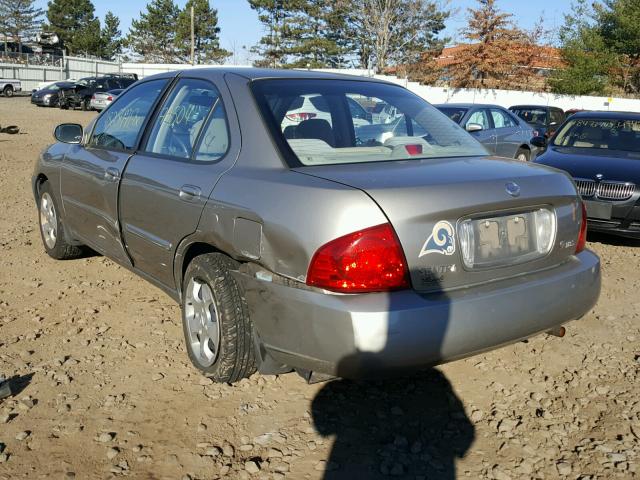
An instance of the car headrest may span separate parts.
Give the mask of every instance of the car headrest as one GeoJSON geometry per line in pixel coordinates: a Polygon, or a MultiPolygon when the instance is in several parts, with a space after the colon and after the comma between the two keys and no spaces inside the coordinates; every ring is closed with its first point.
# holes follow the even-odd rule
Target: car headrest
{"type": "Polygon", "coordinates": [[[309,119],[301,122],[297,127],[295,133],[295,137],[299,139],[318,139],[323,141],[333,147],[335,146],[335,137],[331,126],[327,120],[321,119],[309,119]]]}

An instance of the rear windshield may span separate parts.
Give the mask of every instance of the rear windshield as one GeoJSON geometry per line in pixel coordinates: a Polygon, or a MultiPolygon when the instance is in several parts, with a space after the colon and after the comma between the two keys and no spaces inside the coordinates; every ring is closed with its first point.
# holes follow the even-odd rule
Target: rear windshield
{"type": "Polygon", "coordinates": [[[556,136],[553,142],[553,146],[558,146],[622,151],[640,153],[640,120],[627,120],[593,119],[579,118],[581,119],[569,119],[556,136]]]}
{"type": "Polygon", "coordinates": [[[534,125],[546,125],[548,122],[548,113],[546,109],[538,108],[512,108],[511,111],[528,123],[534,125]]]}
{"type": "Polygon", "coordinates": [[[487,155],[485,148],[470,135],[425,101],[401,87],[371,82],[340,80],[261,80],[253,83],[254,95],[273,134],[286,156],[294,166],[386,161],[487,155]]]}
{"type": "Polygon", "coordinates": [[[452,120],[457,123],[460,123],[462,119],[465,115],[468,110],[464,108],[446,107],[437,107],[440,111],[446,115],[452,120]]]}

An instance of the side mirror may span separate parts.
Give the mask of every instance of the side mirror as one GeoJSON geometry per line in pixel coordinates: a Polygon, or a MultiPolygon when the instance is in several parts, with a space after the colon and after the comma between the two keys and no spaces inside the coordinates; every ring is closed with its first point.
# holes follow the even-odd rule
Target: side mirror
{"type": "Polygon", "coordinates": [[[478,132],[483,130],[483,126],[481,124],[475,123],[468,123],[466,126],[466,131],[469,132],[478,132]]]}
{"type": "Polygon", "coordinates": [[[82,140],[83,132],[83,128],[80,124],[67,123],[65,124],[61,124],[56,127],[54,131],[54,136],[56,140],[63,143],[72,144],[80,144],[82,140]]]}
{"type": "Polygon", "coordinates": [[[537,136],[532,138],[530,142],[533,146],[541,148],[545,148],[547,145],[547,141],[545,137],[541,136],[537,136]]]}

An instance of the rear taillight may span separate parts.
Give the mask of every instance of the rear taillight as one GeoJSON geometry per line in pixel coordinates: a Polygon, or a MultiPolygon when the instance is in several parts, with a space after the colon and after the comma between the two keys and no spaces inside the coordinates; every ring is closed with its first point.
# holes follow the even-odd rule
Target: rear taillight
{"type": "Polygon", "coordinates": [[[391,225],[387,223],[349,234],[334,240],[320,247],[313,257],[308,270],[307,279],[308,285],[336,292],[350,293],[376,292],[410,288],[409,274],[405,257],[398,239],[391,225]]]}
{"type": "Polygon", "coordinates": [[[109,101],[113,101],[113,97],[112,96],[108,96],[106,100],[109,101]]]}
{"type": "Polygon", "coordinates": [[[96,99],[95,95],[96,94],[92,95],[91,99],[94,100],[96,99]]]}
{"type": "Polygon", "coordinates": [[[418,144],[408,144],[410,145],[405,145],[405,148],[408,154],[413,156],[415,155],[419,155],[423,153],[423,150],[422,145],[418,144]]]}
{"type": "Polygon", "coordinates": [[[305,120],[313,119],[317,116],[316,113],[309,113],[302,112],[298,113],[295,113],[287,114],[286,117],[288,119],[295,122],[301,122],[305,120]]]}
{"type": "Polygon", "coordinates": [[[575,253],[577,254],[581,252],[585,249],[586,245],[587,237],[587,213],[585,204],[581,201],[582,211],[582,216],[579,234],[578,239],[576,245],[576,249],[575,253]]]}

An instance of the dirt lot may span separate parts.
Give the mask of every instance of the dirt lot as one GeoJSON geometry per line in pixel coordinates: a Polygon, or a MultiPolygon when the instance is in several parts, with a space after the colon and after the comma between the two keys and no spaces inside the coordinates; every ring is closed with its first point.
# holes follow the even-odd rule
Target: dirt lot
{"type": "Polygon", "coordinates": [[[0,373],[14,378],[21,391],[13,398],[0,400],[0,478],[194,478],[337,479],[393,477],[414,479],[489,478],[601,479],[640,478],[640,243],[603,237],[591,238],[589,246],[603,258],[603,292],[598,306],[582,320],[569,324],[565,339],[543,336],[404,379],[381,382],[356,383],[339,380],[310,386],[295,374],[273,377],[255,376],[234,386],[212,384],[189,365],[183,346],[179,309],[165,294],[99,255],[67,263],[50,260],[41,247],[30,183],[34,159],[51,138],[52,127],[63,120],[87,123],[96,113],[37,108],[24,98],[0,99],[0,125],[17,124],[23,131],[19,136],[0,135],[0,373]]]}

